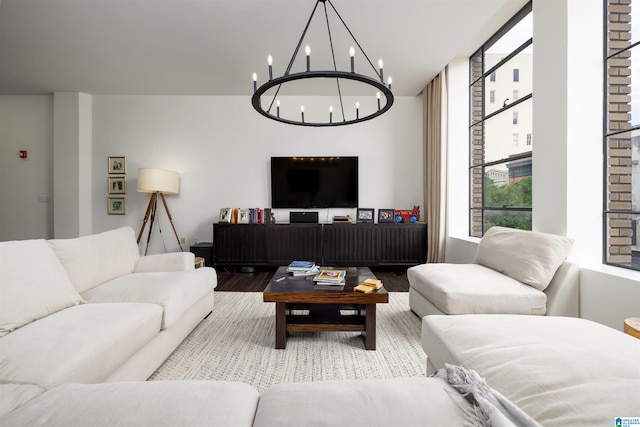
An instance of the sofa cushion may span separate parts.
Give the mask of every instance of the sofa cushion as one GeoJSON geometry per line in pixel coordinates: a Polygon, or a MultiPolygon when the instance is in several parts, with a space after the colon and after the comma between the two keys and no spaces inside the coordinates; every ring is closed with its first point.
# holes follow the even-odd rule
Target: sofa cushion
{"type": "Polygon", "coordinates": [[[105,282],[133,272],[134,267],[140,256],[133,229],[129,227],[123,227],[118,229],[96,234],[70,239],[53,239],[48,241],[68,273],[71,280],[77,291],[81,293],[105,282]]]}
{"type": "Polygon", "coordinates": [[[172,252],[170,253],[158,254],[143,256],[140,257],[135,266],[134,273],[160,272],[177,271],[186,271],[195,269],[195,255],[190,252],[172,252]]]}
{"type": "Polygon", "coordinates": [[[0,424],[10,426],[90,426],[101,427],[132,426],[211,426],[248,427],[252,425],[259,396],[257,390],[246,384],[233,382],[195,381],[155,381],[94,384],[66,384],[52,389],[10,414],[0,419],[0,424]]]}
{"type": "Polygon", "coordinates": [[[544,293],[496,271],[477,264],[463,264],[429,263],[412,267],[406,272],[411,287],[427,299],[443,313],[452,314],[499,313],[544,315],[546,311],[546,301],[547,297],[544,293]]]}
{"type": "Polygon", "coordinates": [[[70,307],[33,322],[5,336],[0,339],[0,380],[7,382],[26,383],[36,384],[47,389],[59,384],[71,382],[88,383],[100,382],[126,361],[154,337],[159,333],[162,317],[162,308],[155,304],[86,304],[70,307]]]}
{"type": "Polygon", "coordinates": [[[487,231],[481,240],[477,250],[474,262],[497,271],[535,288],[542,291],[548,286],[558,268],[566,258],[573,244],[573,239],[567,237],[538,232],[494,226],[487,231]]]}
{"type": "MultiPolygon", "coordinates": [[[[10,412],[21,406],[35,397],[43,393],[45,390],[38,386],[30,384],[0,383],[0,417],[5,414],[10,412]]],[[[3,423],[0,419],[0,425],[3,423]]]]}
{"type": "Polygon", "coordinates": [[[254,423],[255,427],[277,426],[281,427],[306,425],[313,426],[450,426],[472,425],[465,412],[472,411],[470,404],[442,378],[413,377],[388,379],[325,381],[309,383],[293,383],[273,385],[261,394],[254,423]]]}
{"type": "Polygon", "coordinates": [[[137,273],[123,276],[91,289],[81,294],[89,303],[142,302],[160,304],[163,309],[162,329],[169,327],[179,320],[188,309],[205,295],[214,290],[216,283],[215,270],[208,267],[194,270],[178,272],[146,273],[137,273]]]}
{"type": "Polygon", "coordinates": [[[26,240],[22,241],[0,242],[0,337],[22,326],[62,309],[84,302],[71,283],[67,274],[58,259],[45,240],[26,240]]]}
{"type": "Polygon", "coordinates": [[[594,426],[613,425],[616,417],[633,416],[640,411],[640,341],[619,331],[588,320],[567,317],[499,315],[468,315],[464,316],[427,316],[423,318],[422,345],[433,366],[440,369],[446,363],[460,365],[475,370],[486,379],[487,383],[545,426],[594,426]]]}

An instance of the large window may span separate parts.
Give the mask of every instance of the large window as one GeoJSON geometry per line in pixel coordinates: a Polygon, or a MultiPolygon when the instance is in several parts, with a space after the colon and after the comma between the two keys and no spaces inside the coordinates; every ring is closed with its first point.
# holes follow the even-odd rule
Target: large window
{"type": "Polygon", "coordinates": [[[531,144],[532,124],[532,27],[532,6],[530,2],[470,57],[470,209],[469,232],[471,236],[481,237],[487,229],[494,225],[523,229],[531,229],[532,202],[532,148],[531,144]],[[527,135],[527,145],[521,148],[518,142],[518,134],[527,135]],[[496,72],[501,75],[513,75],[513,79],[495,79],[496,72]],[[491,92],[498,102],[490,102],[491,92]]]}
{"type": "Polygon", "coordinates": [[[635,64],[640,56],[640,0],[605,0],[607,23],[605,34],[605,81],[604,172],[604,263],[640,270],[640,169],[639,165],[640,153],[640,64],[635,64]]]}

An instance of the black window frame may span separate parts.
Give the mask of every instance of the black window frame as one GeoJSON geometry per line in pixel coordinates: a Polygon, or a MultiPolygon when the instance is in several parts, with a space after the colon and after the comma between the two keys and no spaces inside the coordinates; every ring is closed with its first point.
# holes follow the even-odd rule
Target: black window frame
{"type": "MultiPolygon", "coordinates": [[[[486,215],[487,211],[496,212],[512,213],[528,212],[530,219],[533,211],[532,206],[486,206],[485,201],[485,178],[487,174],[487,168],[500,164],[533,161],[532,151],[523,152],[501,159],[490,161],[484,161],[479,164],[474,164],[474,127],[481,123],[483,127],[485,121],[514,107],[533,98],[532,92],[510,103],[505,102],[503,106],[490,114],[486,114],[483,101],[482,106],[482,118],[479,122],[474,120],[474,87],[480,81],[494,81],[496,71],[517,55],[533,44],[533,36],[523,43],[487,71],[485,67],[484,52],[509,31],[524,18],[532,12],[532,1],[530,1],[522,8],[475,52],[471,55],[469,63],[470,73],[469,91],[470,95],[469,148],[469,198],[470,202],[469,211],[469,235],[473,237],[482,237],[486,231],[486,215]],[[480,208],[474,206],[472,201],[475,195],[474,190],[474,170],[479,168],[482,172],[481,194],[482,202],[480,208]],[[482,59],[482,74],[474,79],[473,59],[479,55],[482,59]],[[474,230],[474,214],[480,211],[482,224],[480,236],[474,230]]],[[[482,93],[481,99],[485,100],[486,86],[483,82],[481,89],[482,93]]],[[[482,142],[482,148],[484,151],[485,142],[483,133],[482,142]]],[[[513,69],[517,71],[517,81],[519,81],[519,69],[513,69]]]]}

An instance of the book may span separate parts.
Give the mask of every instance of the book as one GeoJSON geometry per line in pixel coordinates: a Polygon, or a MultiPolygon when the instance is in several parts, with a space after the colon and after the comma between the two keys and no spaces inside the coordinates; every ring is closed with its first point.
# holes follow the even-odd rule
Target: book
{"type": "Polygon", "coordinates": [[[354,286],[354,291],[359,292],[366,293],[370,293],[379,289],[382,288],[383,285],[381,281],[377,279],[366,279],[361,283],[355,287],[354,286]]]}
{"type": "Polygon", "coordinates": [[[315,268],[314,269],[297,271],[289,271],[290,274],[295,277],[314,276],[319,272],[319,269],[315,268]]]}
{"type": "Polygon", "coordinates": [[[318,282],[335,283],[344,282],[346,274],[346,270],[321,269],[318,274],[314,277],[314,281],[318,282]]]}
{"type": "Polygon", "coordinates": [[[315,264],[314,262],[310,261],[292,261],[288,266],[289,271],[290,270],[308,270],[314,268],[315,264]]]}
{"type": "Polygon", "coordinates": [[[345,284],[344,280],[343,282],[314,282],[314,289],[333,290],[343,290],[345,285],[345,284]]]}
{"type": "Polygon", "coordinates": [[[327,281],[321,280],[316,280],[314,277],[314,284],[322,286],[342,286],[346,283],[344,279],[335,281],[336,280],[332,281],[331,280],[327,281]]]}

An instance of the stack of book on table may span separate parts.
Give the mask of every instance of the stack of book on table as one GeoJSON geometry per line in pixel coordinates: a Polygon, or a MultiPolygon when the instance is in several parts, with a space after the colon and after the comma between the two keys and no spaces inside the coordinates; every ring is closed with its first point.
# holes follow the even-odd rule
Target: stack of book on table
{"type": "Polygon", "coordinates": [[[287,272],[295,276],[314,276],[319,273],[319,269],[317,265],[313,262],[309,261],[292,261],[287,268],[287,272]]]}
{"type": "Polygon", "coordinates": [[[322,269],[314,276],[314,284],[319,287],[325,287],[333,289],[341,289],[344,287],[345,283],[346,270],[322,269]]]}

